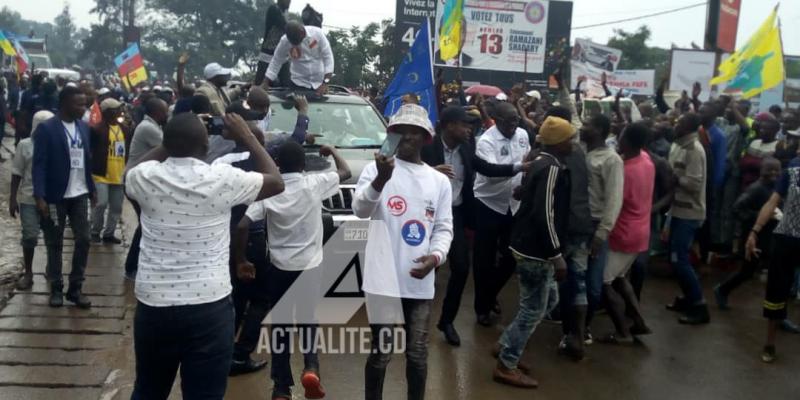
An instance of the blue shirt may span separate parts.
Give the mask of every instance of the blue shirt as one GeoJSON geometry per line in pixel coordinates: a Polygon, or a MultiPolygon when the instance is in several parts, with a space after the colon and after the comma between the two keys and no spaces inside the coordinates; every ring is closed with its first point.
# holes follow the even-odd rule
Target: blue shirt
{"type": "Polygon", "coordinates": [[[713,167],[712,176],[712,183],[714,187],[719,188],[724,184],[727,152],[727,140],[722,130],[714,123],[709,130],[710,144],[712,156],[713,167]]]}

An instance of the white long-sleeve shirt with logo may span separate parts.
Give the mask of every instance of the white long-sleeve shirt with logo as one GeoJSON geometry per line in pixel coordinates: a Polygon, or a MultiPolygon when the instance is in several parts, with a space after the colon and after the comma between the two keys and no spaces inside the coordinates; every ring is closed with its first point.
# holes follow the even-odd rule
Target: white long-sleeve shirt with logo
{"type": "Polygon", "coordinates": [[[415,164],[395,159],[395,167],[391,178],[380,193],[370,185],[377,176],[377,169],[375,161],[366,166],[359,179],[352,205],[354,213],[361,218],[369,218],[373,221],[370,226],[365,255],[365,268],[363,289],[366,293],[391,297],[422,299],[434,299],[435,272],[433,271],[422,280],[410,276],[410,271],[422,265],[412,261],[429,254],[439,257],[439,266],[445,262],[453,236],[452,189],[447,177],[425,164],[415,164]],[[397,280],[387,271],[395,271],[397,280]]]}

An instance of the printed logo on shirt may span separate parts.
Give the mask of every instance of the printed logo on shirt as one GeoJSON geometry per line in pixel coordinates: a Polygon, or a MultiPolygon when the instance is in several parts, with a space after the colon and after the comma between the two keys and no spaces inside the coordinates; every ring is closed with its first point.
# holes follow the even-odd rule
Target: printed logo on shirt
{"type": "Polygon", "coordinates": [[[426,203],[425,216],[427,220],[431,222],[434,220],[435,214],[435,209],[433,206],[433,202],[427,199],[426,203]]]}
{"type": "Polygon", "coordinates": [[[407,209],[407,202],[403,197],[399,196],[393,196],[388,199],[387,206],[389,208],[390,212],[393,216],[400,216],[404,215],[407,209]]]}
{"type": "Polygon", "coordinates": [[[318,42],[315,38],[314,40],[310,42],[309,47],[310,49],[314,49],[317,46],[318,42]]]}
{"type": "Polygon", "coordinates": [[[403,225],[401,233],[404,241],[410,246],[414,247],[418,246],[423,243],[426,233],[425,227],[423,223],[417,220],[409,220],[403,225]]]}
{"type": "Polygon", "coordinates": [[[525,138],[521,137],[520,137],[518,142],[520,147],[524,148],[527,147],[525,138]]]}
{"type": "Polygon", "coordinates": [[[508,146],[506,145],[504,145],[501,149],[501,156],[505,156],[509,155],[510,151],[508,146]]]}

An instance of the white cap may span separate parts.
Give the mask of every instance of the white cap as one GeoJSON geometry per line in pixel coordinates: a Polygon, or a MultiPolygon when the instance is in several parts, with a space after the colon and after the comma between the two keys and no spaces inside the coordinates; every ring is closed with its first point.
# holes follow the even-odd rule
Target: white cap
{"type": "Polygon", "coordinates": [[[163,90],[162,86],[158,85],[157,85],[153,87],[153,91],[161,91],[163,90]]]}
{"type": "Polygon", "coordinates": [[[78,87],[76,83],[72,82],[69,82],[64,86],[69,87],[76,88],[78,87]]]}
{"type": "Polygon", "coordinates": [[[800,137],[800,128],[797,129],[792,131],[787,131],[788,135],[796,137],[800,137]]]}
{"type": "Polygon", "coordinates": [[[496,95],[495,98],[500,101],[504,101],[508,100],[508,96],[504,93],[501,92],[496,95]]]}
{"type": "Polygon", "coordinates": [[[541,95],[539,91],[536,90],[532,90],[528,92],[527,91],[526,96],[534,98],[538,100],[541,100],[541,95]]]}
{"type": "Polygon", "coordinates": [[[206,65],[204,69],[204,75],[206,79],[210,79],[217,76],[231,75],[232,71],[231,69],[222,67],[219,63],[211,63],[206,65]]]}
{"type": "Polygon", "coordinates": [[[102,87],[97,92],[97,94],[98,96],[102,96],[110,93],[110,89],[106,87],[102,87]]]}

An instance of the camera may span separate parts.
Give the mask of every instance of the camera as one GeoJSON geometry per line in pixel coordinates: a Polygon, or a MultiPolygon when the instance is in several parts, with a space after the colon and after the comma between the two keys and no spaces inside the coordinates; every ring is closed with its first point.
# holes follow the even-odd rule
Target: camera
{"type": "Polygon", "coordinates": [[[224,118],[217,116],[208,116],[204,118],[209,137],[215,135],[220,136],[223,134],[223,130],[225,126],[224,118]]]}

